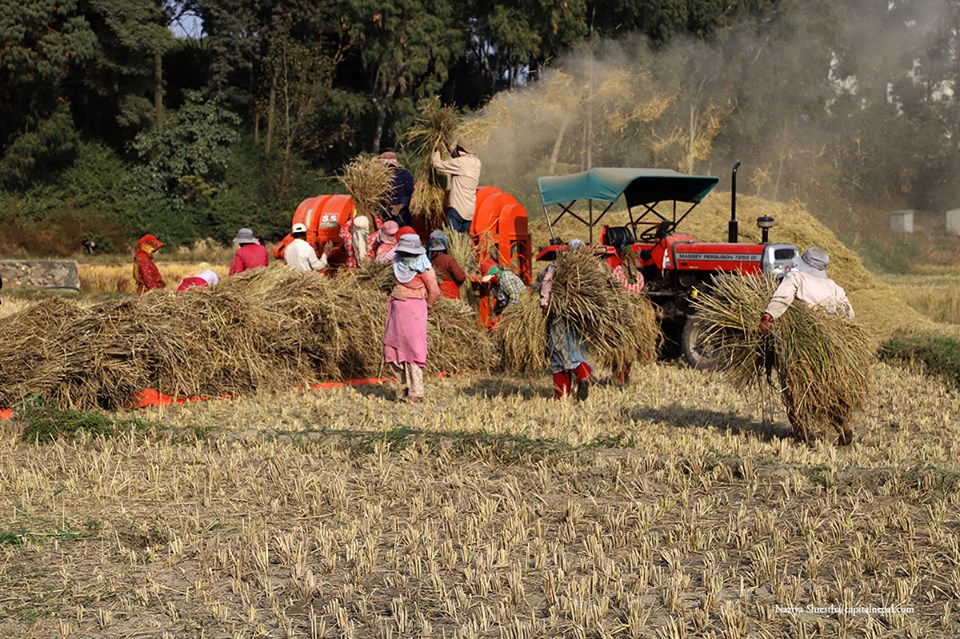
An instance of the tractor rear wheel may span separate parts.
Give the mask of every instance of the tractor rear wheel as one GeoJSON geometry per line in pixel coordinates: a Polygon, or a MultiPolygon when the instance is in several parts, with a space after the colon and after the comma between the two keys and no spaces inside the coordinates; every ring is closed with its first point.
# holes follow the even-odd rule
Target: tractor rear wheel
{"type": "Polygon", "coordinates": [[[681,341],[684,357],[691,367],[696,369],[713,370],[720,367],[721,359],[718,352],[706,344],[704,340],[704,325],[696,315],[689,315],[682,331],[681,341]]]}

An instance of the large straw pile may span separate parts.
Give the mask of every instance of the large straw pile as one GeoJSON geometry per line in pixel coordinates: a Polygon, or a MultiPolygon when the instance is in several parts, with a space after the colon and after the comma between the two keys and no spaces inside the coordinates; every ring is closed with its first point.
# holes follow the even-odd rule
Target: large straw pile
{"type": "Polygon", "coordinates": [[[872,365],[875,358],[868,334],[855,322],[796,302],[775,322],[772,337],[766,338],[757,331],[758,320],[778,285],[775,279],[763,277],[720,276],[709,294],[700,296],[694,305],[705,328],[705,340],[718,351],[725,364],[725,372],[732,383],[738,387],[768,384],[778,393],[797,436],[834,434],[834,428],[862,404],[872,385],[872,365]],[[770,373],[775,366],[777,379],[770,373]]]}
{"type": "Polygon", "coordinates": [[[417,186],[411,199],[411,210],[418,213],[423,213],[431,227],[441,227],[445,221],[444,196],[445,178],[433,168],[431,157],[435,150],[448,148],[450,144],[456,141],[456,131],[461,117],[457,110],[451,107],[441,107],[439,101],[435,100],[422,105],[422,115],[406,133],[407,146],[415,156],[414,177],[417,186]]]}
{"type": "MultiPolygon", "coordinates": [[[[214,288],[176,294],[156,290],[140,298],[107,302],[84,309],[59,299],[47,300],[5,320],[0,327],[0,406],[13,406],[34,394],[67,409],[116,408],[126,405],[135,393],[148,387],[176,396],[213,396],[251,393],[258,390],[285,390],[321,381],[388,374],[382,363],[382,338],[386,315],[385,283],[389,271],[343,271],[331,279],[278,266],[230,277],[214,288]]],[[[486,371],[496,363],[493,344],[477,325],[475,314],[461,305],[440,299],[430,314],[428,372],[486,371]]]]}
{"type": "Polygon", "coordinates": [[[366,158],[362,156],[358,156],[345,166],[342,174],[338,178],[350,195],[358,214],[365,215],[372,221],[376,214],[387,206],[393,197],[395,168],[382,162],[377,158],[366,158]]]}
{"type": "MultiPolygon", "coordinates": [[[[596,363],[618,371],[632,363],[647,364],[656,360],[660,334],[654,307],[645,296],[628,293],[611,275],[601,261],[588,250],[564,252],[558,257],[547,317],[562,318],[581,337],[596,363]]],[[[546,362],[543,352],[546,342],[546,322],[539,308],[539,299],[535,296],[518,307],[507,310],[501,319],[498,331],[504,367],[517,372],[533,372],[542,369],[546,362]]]]}

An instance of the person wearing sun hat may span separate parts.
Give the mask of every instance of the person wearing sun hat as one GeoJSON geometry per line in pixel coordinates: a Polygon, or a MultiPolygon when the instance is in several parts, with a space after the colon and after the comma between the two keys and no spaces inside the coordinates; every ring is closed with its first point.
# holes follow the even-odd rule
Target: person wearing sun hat
{"type": "Polygon", "coordinates": [[[467,277],[455,258],[450,254],[445,233],[440,230],[434,230],[430,235],[429,239],[428,250],[443,296],[450,299],[461,300],[460,289],[467,277]]]}
{"type": "Polygon", "coordinates": [[[414,232],[399,235],[393,260],[394,287],[388,299],[388,309],[383,344],[384,361],[394,369],[402,385],[401,398],[409,403],[421,403],[424,398],[423,372],[427,359],[427,320],[429,310],[441,295],[433,269],[419,238],[414,232]]]}
{"type": "MultiPolygon", "coordinates": [[[[852,319],[854,315],[854,310],[843,288],[827,276],[825,269],[830,261],[829,255],[824,249],[814,246],[805,251],[796,263],[794,268],[786,275],[776,290],[760,318],[758,331],[761,335],[768,336],[773,332],[774,322],[780,318],[797,299],[811,307],[817,307],[829,313],[852,319]]],[[[833,415],[835,429],[839,434],[837,445],[850,445],[853,440],[853,432],[849,425],[849,414],[845,413],[833,415]]],[[[793,426],[793,417],[788,410],[788,419],[793,426]]],[[[784,387],[783,392],[789,394],[791,389],[784,387]]]]}
{"type": "Polygon", "coordinates": [[[267,249],[261,245],[250,228],[240,228],[232,242],[239,247],[235,253],[228,274],[232,276],[256,268],[267,267],[269,263],[269,255],[267,249]]]}
{"type": "Polygon", "coordinates": [[[133,274],[138,294],[142,294],[149,290],[165,288],[165,283],[152,256],[165,245],[152,234],[146,234],[139,239],[134,257],[133,274]]]}
{"type": "Polygon", "coordinates": [[[395,221],[388,221],[382,224],[378,231],[373,237],[371,248],[371,252],[376,263],[392,263],[397,242],[397,234],[400,227],[395,221]]]}

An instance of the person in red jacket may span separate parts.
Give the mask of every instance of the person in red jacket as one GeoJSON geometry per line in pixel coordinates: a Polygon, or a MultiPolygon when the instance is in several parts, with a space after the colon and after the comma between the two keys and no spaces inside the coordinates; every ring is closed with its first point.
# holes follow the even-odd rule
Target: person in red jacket
{"type": "Polygon", "coordinates": [[[461,300],[461,293],[460,288],[466,279],[466,275],[456,260],[449,252],[446,235],[441,230],[435,230],[430,235],[428,248],[432,265],[436,273],[442,295],[447,298],[455,300],[461,300]]]}
{"type": "Polygon", "coordinates": [[[250,228],[241,228],[233,240],[239,247],[234,256],[229,271],[229,275],[235,275],[254,268],[267,267],[269,262],[269,257],[267,249],[261,245],[250,228]]]}
{"type": "Polygon", "coordinates": [[[165,288],[165,283],[153,259],[154,253],[165,245],[152,234],[147,234],[140,238],[134,260],[133,274],[138,294],[142,294],[149,290],[154,289],[165,288]]]}

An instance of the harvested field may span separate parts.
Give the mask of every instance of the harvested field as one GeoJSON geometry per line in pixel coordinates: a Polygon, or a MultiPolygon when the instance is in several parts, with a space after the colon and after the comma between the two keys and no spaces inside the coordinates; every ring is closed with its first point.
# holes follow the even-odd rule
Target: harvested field
{"type": "Polygon", "coordinates": [[[787,439],[782,413],[766,423],[751,397],[731,390],[718,376],[664,363],[640,368],[626,393],[599,385],[586,404],[550,401],[549,381],[477,377],[428,380],[427,403],[419,407],[396,404],[380,386],[187,405],[137,413],[146,423],[125,435],[30,444],[19,439],[25,424],[15,422],[0,432],[0,586],[0,635],[24,637],[541,637],[816,636],[887,637],[956,636],[960,628],[954,609],[960,583],[958,460],[960,397],[955,389],[880,365],[878,391],[854,420],[860,439],[849,449],[800,446],[787,439]],[[890,608],[891,613],[830,613],[837,606],[890,608]],[[811,605],[824,612],[784,612],[811,605]]]}

